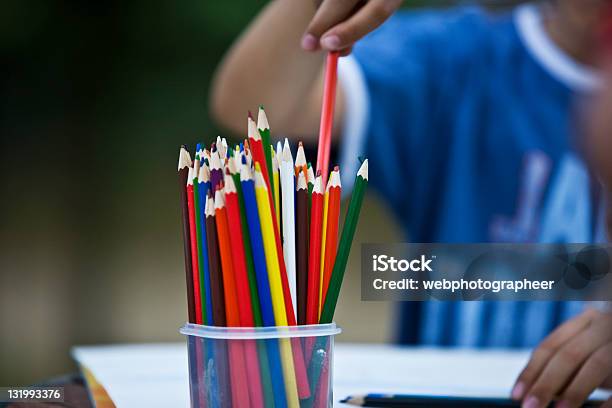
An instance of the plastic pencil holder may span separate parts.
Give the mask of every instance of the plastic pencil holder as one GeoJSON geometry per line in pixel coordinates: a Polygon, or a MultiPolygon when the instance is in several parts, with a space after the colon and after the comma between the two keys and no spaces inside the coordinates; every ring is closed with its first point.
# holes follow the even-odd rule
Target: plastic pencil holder
{"type": "Polygon", "coordinates": [[[335,323],[326,324],[283,327],[218,327],[187,324],[180,329],[180,333],[187,335],[191,407],[223,408],[228,407],[273,407],[278,408],[311,407],[318,408],[333,406],[332,372],[334,336],[342,331],[335,323]]]}

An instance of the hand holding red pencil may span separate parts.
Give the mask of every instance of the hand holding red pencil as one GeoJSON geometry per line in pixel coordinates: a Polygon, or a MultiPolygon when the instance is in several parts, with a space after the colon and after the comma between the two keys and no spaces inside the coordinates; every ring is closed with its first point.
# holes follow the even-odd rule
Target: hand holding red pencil
{"type": "Polygon", "coordinates": [[[302,48],[308,51],[314,51],[320,49],[331,51],[340,51],[342,55],[348,54],[355,42],[378,27],[385,21],[400,7],[402,0],[323,0],[318,2],[319,6],[304,35],[301,42],[302,48]]]}

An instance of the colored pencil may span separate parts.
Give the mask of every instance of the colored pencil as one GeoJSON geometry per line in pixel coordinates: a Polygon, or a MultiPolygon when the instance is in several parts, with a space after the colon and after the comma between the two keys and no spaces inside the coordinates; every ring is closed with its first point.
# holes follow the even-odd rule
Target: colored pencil
{"type": "Polygon", "coordinates": [[[186,277],[187,297],[188,323],[197,323],[196,318],[195,304],[194,283],[191,256],[191,244],[189,220],[189,212],[186,187],[187,183],[189,170],[192,165],[191,156],[184,145],[179,148],[178,173],[179,191],[181,211],[182,228],[183,236],[184,257],[185,273],[186,277]]]}
{"type": "Polygon", "coordinates": [[[328,53],[325,68],[324,85],[322,107],[319,135],[317,162],[317,173],[321,173],[325,183],[328,178],[328,170],[331,142],[331,138],[333,127],[333,120],[335,104],[337,77],[337,68],[339,53],[338,51],[328,53]]]}
{"type": "Polygon", "coordinates": [[[318,310],[319,297],[320,263],[321,239],[321,234],[323,205],[322,184],[321,175],[316,176],[312,193],[312,198],[310,224],[310,238],[308,268],[307,310],[306,321],[307,324],[317,324],[319,315],[318,310]]]}
{"type": "Polygon", "coordinates": [[[324,304],[319,323],[323,324],[332,322],[333,317],[336,306],[354,235],[368,180],[368,160],[366,159],[362,164],[357,174],[355,184],[339,242],[338,250],[336,256],[324,304]]]}
{"type": "MultiPolygon", "coordinates": [[[[225,203],[228,226],[228,232],[234,273],[236,293],[238,304],[240,325],[246,327],[254,327],[254,321],[251,303],[251,296],[247,272],[242,232],[240,210],[238,198],[234,181],[228,168],[225,177],[225,203]]],[[[249,394],[250,402],[256,407],[263,406],[263,397],[260,370],[255,341],[249,340],[244,342],[249,394]]]]}
{"type": "Polygon", "coordinates": [[[200,306],[199,324],[207,324],[206,293],[204,282],[204,277],[207,273],[208,267],[208,263],[204,261],[205,252],[202,247],[203,243],[202,224],[202,219],[201,217],[204,212],[205,201],[201,202],[202,193],[199,188],[205,189],[203,183],[200,187],[199,176],[201,171],[206,168],[201,166],[199,148],[195,158],[192,177],[194,204],[194,218],[196,233],[196,242],[199,274],[198,281],[198,289],[199,295],[196,299],[200,306]]]}
{"type": "Polygon", "coordinates": [[[260,222],[253,180],[248,165],[244,164],[241,166],[240,177],[244,200],[246,216],[249,229],[249,234],[252,250],[254,267],[257,280],[257,284],[263,323],[264,326],[275,326],[275,321],[270,288],[267,269],[267,262],[261,230],[260,222]]]}
{"type": "Polygon", "coordinates": [[[322,267],[323,280],[322,283],[322,293],[320,307],[322,308],[329,285],[332,271],[336,256],[338,241],[338,237],[339,217],[341,201],[341,179],[338,166],[336,166],[330,175],[330,179],[327,186],[329,199],[328,200],[328,206],[327,221],[325,225],[326,233],[325,245],[322,248],[322,252],[325,256],[325,261],[322,267]]]}
{"type": "Polygon", "coordinates": [[[241,152],[237,151],[234,155],[233,160],[230,161],[229,169],[231,173],[238,198],[240,210],[240,216],[244,250],[247,269],[248,282],[250,291],[251,307],[252,307],[254,324],[257,328],[263,325],[263,324],[257,284],[257,280],[254,265],[254,261],[252,252],[250,235],[246,215],[246,211],[239,170],[241,168],[243,156],[241,152]]]}
{"type": "Polygon", "coordinates": [[[307,180],[308,190],[309,194],[312,194],[312,191],[314,187],[315,176],[314,173],[311,163],[307,163],[307,180]]]}
{"type": "Polygon", "coordinates": [[[190,166],[187,180],[186,191],[189,216],[190,241],[191,253],[191,259],[193,279],[193,292],[195,311],[195,323],[202,324],[202,308],[199,279],[200,281],[198,258],[197,241],[196,214],[194,200],[194,191],[193,180],[194,168],[190,166]]]}
{"type": "Polygon", "coordinates": [[[298,142],[298,147],[296,155],[295,164],[295,176],[297,181],[299,173],[303,172],[306,182],[308,181],[308,167],[306,159],[303,145],[301,141],[298,142]]]}
{"type": "Polygon", "coordinates": [[[210,167],[210,171],[211,187],[212,191],[216,191],[216,190],[222,182],[223,178],[222,162],[218,150],[214,144],[211,151],[210,167]]]}
{"type": "Polygon", "coordinates": [[[280,213],[281,209],[280,198],[280,182],[279,169],[280,167],[279,162],[280,158],[276,156],[275,152],[272,152],[272,177],[273,190],[274,194],[273,194],[275,206],[276,217],[278,221],[278,226],[280,230],[281,226],[281,217],[280,213]]]}
{"type": "MultiPolygon", "coordinates": [[[[276,246],[276,250],[279,261],[281,280],[284,296],[285,308],[289,325],[296,325],[296,321],[294,307],[292,303],[287,274],[280,236],[280,221],[276,216],[276,211],[272,210],[272,222],[274,229],[274,238],[276,246]]],[[[258,122],[257,127],[261,138],[265,159],[265,164],[261,152],[256,156],[254,151],[253,159],[255,163],[259,163],[265,181],[266,172],[264,166],[267,166],[268,173],[272,170],[271,163],[271,147],[269,140],[270,129],[267,117],[262,106],[260,106],[258,116],[258,122]]],[[[269,178],[266,182],[270,204],[270,208],[274,208],[273,183],[273,176],[271,173],[269,178]]],[[[300,387],[301,393],[305,391],[304,387],[300,387]]],[[[305,378],[305,373],[304,376],[299,378],[305,378]]]]}
{"type": "MultiPolygon", "coordinates": [[[[282,288],[284,295],[283,299],[285,303],[285,307],[288,323],[291,326],[296,325],[295,313],[291,299],[286,269],[279,230],[279,221],[276,217],[274,210],[271,214],[271,219],[273,227],[273,236],[276,247],[276,252],[278,259],[282,288]]],[[[265,183],[270,208],[274,207],[270,180],[266,180],[267,171],[265,170],[266,162],[264,155],[262,144],[262,140],[257,130],[253,129],[254,123],[251,117],[248,118],[249,132],[249,143],[252,150],[254,164],[259,166],[265,183]]]]}
{"type": "MultiPolygon", "coordinates": [[[[257,279],[257,284],[263,322],[264,326],[275,326],[275,321],[273,311],[264,250],[263,242],[253,181],[245,158],[244,162],[241,166],[240,175],[241,184],[244,198],[245,212],[249,230],[249,235],[252,248],[253,262],[257,279]]],[[[265,341],[268,354],[271,380],[274,391],[274,403],[276,407],[281,407],[286,406],[286,398],[283,374],[278,343],[274,341],[265,341]]]]}
{"type": "MultiPolygon", "coordinates": [[[[228,225],[228,233],[234,277],[238,307],[239,313],[239,325],[246,327],[254,327],[254,322],[250,290],[248,280],[247,269],[244,248],[244,242],[242,233],[239,202],[234,181],[228,171],[225,177],[225,203],[228,225]]],[[[217,194],[222,195],[219,190],[217,194]]]]}
{"type": "Polygon", "coordinates": [[[277,325],[283,326],[287,326],[287,318],[280,274],[280,270],[278,256],[274,240],[274,229],[271,222],[272,216],[265,184],[259,163],[256,163],[254,178],[256,197],[266,260],[266,264],[275,319],[277,325]]]}
{"type": "MultiPolygon", "coordinates": [[[[280,272],[280,279],[287,323],[290,327],[297,324],[294,308],[292,303],[287,274],[278,225],[280,221],[277,219],[273,210],[273,197],[268,189],[267,193],[270,215],[269,219],[271,219],[274,242],[276,249],[275,254],[277,258],[277,262],[280,272]]],[[[310,390],[301,343],[299,339],[293,338],[290,343],[294,346],[289,348],[293,354],[295,367],[295,372],[299,397],[306,398],[310,396],[310,390]]],[[[254,159],[256,170],[258,167],[263,181],[263,175],[260,163],[255,156],[254,159]]],[[[264,182],[263,187],[270,186],[264,182]]],[[[258,181],[255,181],[256,186],[258,181]]],[[[269,275],[271,270],[268,270],[269,275]]]]}
{"type": "Polygon", "coordinates": [[[297,300],[298,324],[302,325],[306,324],[306,313],[308,278],[308,258],[309,254],[308,250],[309,238],[308,207],[308,194],[305,176],[305,172],[300,172],[297,179],[296,193],[295,197],[296,207],[296,269],[297,300]]]}
{"type": "Polygon", "coordinates": [[[215,213],[214,208],[214,201],[210,190],[206,202],[205,212],[206,216],[206,228],[210,278],[212,310],[213,320],[211,324],[217,326],[226,326],[225,307],[225,303],[223,287],[223,282],[216,229],[215,213]]]}
{"type": "MultiPolygon", "coordinates": [[[[218,188],[215,193],[214,205],[215,211],[215,220],[217,228],[219,250],[221,261],[224,293],[226,304],[225,308],[227,325],[230,327],[239,327],[240,323],[239,310],[233,259],[229,235],[230,235],[225,204],[224,196],[221,188],[218,188]]],[[[249,407],[251,403],[249,392],[244,392],[248,389],[247,366],[245,360],[244,347],[244,343],[240,341],[228,341],[228,356],[230,363],[230,373],[232,396],[232,401],[238,406],[245,407],[249,407]]]]}
{"type": "MultiPolygon", "coordinates": [[[[263,106],[259,106],[258,113],[257,124],[257,128],[261,137],[265,158],[266,164],[267,176],[269,181],[268,188],[270,188],[273,181],[273,174],[272,151],[270,131],[270,128],[266,113],[265,112],[263,106]]],[[[274,194],[274,190],[270,190],[273,196],[273,202],[275,202],[274,194]]],[[[262,172],[264,169],[262,166],[262,172]]]]}
{"type": "Polygon", "coordinates": [[[295,215],[294,198],[295,194],[294,179],[294,167],[293,160],[287,139],[285,140],[284,146],[278,157],[281,161],[280,172],[282,202],[281,200],[282,220],[283,250],[292,302],[294,306],[294,311],[297,320],[297,295],[296,272],[295,221],[295,215]]]}
{"type": "Polygon", "coordinates": [[[323,204],[321,230],[321,247],[320,251],[319,272],[319,289],[317,307],[317,322],[319,318],[322,306],[324,273],[325,261],[326,234],[327,232],[328,209],[329,201],[329,183],[327,183],[325,187],[324,186],[325,191],[323,195],[323,204]]]}
{"type": "Polygon", "coordinates": [[[236,289],[236,282],[234,270],[234,263],[229,236],[230,234],[227,219],[227,212],[222,188],[216,188],[214,199],[215,219],[217,230],[218,245],[222,269],[223,285],[225,304],[226,319],[228,327],[238,327],[241,325],[239,315],[238,297],[236,289]]]}
{"type": "Polygon", "coordinates": [[[202,319],[204,324],[211,325],[213,320],[212,313],[212,305],[208,251],[206,229],[206,215],[205,210],[207,197],[210,186],[210,172],[207,165],[201,165],[198,177],[198,190],[199,200],[198,204],[199,214],[199,226],[198,237],[201,242],[199,246],[199,254],[200,290],[202,301],[202,319]]]}
{"type": "MultiPolygon", "coordinates": [[[[278,256],[276,246],[274,242],[274,228],[271,221],[272,217],[272,213],[265,182],[259,163],[256,163],[255,174],[255,192],[262,233],[267,268],[275,320],[276,324],[282,326],[287,326],[287,317],[281,280],[278,256]]],[[[299,407],[299,402],[297,389],[296,374],[294,368],[291,344],[285,339],[281,339],[280,343],[283,369],[288,406],[293,407],[299,407]]]]}

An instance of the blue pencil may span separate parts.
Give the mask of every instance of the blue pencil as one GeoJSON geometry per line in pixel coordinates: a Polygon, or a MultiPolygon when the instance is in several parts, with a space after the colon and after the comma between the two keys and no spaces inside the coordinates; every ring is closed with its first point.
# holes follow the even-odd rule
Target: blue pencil
{"type": "MultiPolygon", "coordinates": [[[[241,167],[240,176],[245,207],[250,236],[254,267],[256,276],[263,322],[264,326],[275,326],[275,321],[272,306],[271,296],[263,246],[263,242],[256,200],[253,180],[244,157],[243,162],[241,167]]],[[[274,394],[275,407],[278,408],[287,406],[282,367],[279,346],[277,341],[273,339],[265,340],[268,352],[268,357],[274,394]]]]}
{"type": "Polygon", "coordinates": [[[208,255],[207,247],[206,224],[205,205],[208,192],[210,188],[210,178],[209,171],[207,166],[202,166],[198,177],[199,211],[199,218],[201,230],[201,246],[200,279],[200,291],[203,295],[205,301],[202,305],[205,309],[203,315],[204,325],[213,325],[213,323],[211,288],[208,255]]]}

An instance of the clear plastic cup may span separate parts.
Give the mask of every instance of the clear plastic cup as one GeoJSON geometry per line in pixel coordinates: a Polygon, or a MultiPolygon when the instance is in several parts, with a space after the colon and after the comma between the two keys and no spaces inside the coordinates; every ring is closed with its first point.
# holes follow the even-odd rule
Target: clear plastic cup
{"type": "Polygon", "coordinates": [[[259,327],[255,328],[233,327],[218,327],[187,324],[180,329],[180,333],[187,335],[191,407],[223,408],[230,407],[321,408],[333,406],[332,376],[334,336],[342,331],[334,322],[329,324],[282,327],[259,327]]]}

